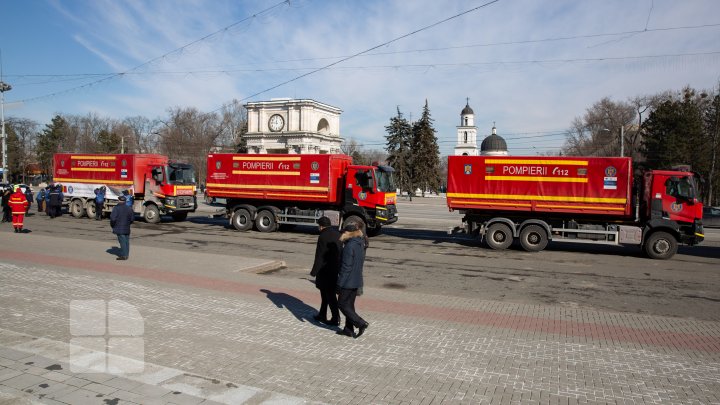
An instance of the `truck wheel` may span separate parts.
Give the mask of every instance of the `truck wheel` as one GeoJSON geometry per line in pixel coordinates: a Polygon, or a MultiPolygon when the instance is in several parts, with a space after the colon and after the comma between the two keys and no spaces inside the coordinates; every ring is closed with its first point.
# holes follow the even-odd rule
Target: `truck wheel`
{"type": "Polygon", "coordinates": [[[273,232],[277,230],[277,225],[274,214],[270,211],[264,210],[259,212],[255,220],[255,225],[259,232],[273,232]]]}
{"type": "Polygon", "coordinates": [[[520,236],[520,241],[521,245],[526,251],[533,252],[542,251],[547,245],[549,241],[547,233],[541,226],[535,225],[529,225],[522,229],[520,236]]]}
{"type": "Polygon", "coordinates": [[[380,234],[382,230],[382,228],[380,224],[375,225],[377,226],[372,227],[368,227],[367,230],[368,236],[372,237],[376,236],[380,234]]]}
{"type": "Polygon", "coordinates": [[[85,209],[87,216],[91,219],[95,219],[96,215],[96,207],[94,201],[88,201],[86,204],[85,209]]]}
{"type": "Polygon", "coordinates": [[[76,218],[81,218],[85,214],[85,210],[83,206],[82,201],[78,199],[76,199],[71,201],[69,208],[70,214],[76,218]]]}
{"type": "Polygon", "coordinates": [[[231,219],[231,223],[236,230],[241,231],[247,231],[251,229],[253,225],[252,217],[250,213],[247,209],[241,208],[234,211],[231,219]]]}
{"type": "Polygon", "coordinates": [[[649,236],[645,243],[645,250],[648,256],[653,259],[659,259],[664,260],[669,259],[677,253],[678,243],[674,236],[666,232],[658,231],[660,232],[655,232],[649,236]]]}
{"type": "Polygon", "coordinates": [[[175,222],[181,222],[186,220],[188,215],[188,213],[186,212],[177,212],[172,214],[172,217],[175,222]]]}
{"type": "Polygon", "coordinates": [[[160,223],[161,217],[158,207],[153,204],[145,206],[144,217],[145,222],[153,224],[160,223]]]}
{"type": "Polygon", "coordinates": [[[511,228],[507,225],[502,223],[494,223],[489,226],[486,235],[486,242],[489,247],[495,250],[503,250],[507,248],[512,244],[513,238],[512,232],[511,228]]]}

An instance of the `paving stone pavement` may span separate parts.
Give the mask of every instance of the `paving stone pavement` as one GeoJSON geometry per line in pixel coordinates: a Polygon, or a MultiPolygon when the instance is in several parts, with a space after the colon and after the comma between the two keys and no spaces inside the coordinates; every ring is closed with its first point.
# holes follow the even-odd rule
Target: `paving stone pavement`
{"type": "Polygon", "coordinates": [[[720,323],[553,306],[516,304],[368,288],[357,303],[359,311],[372,325],[360,339],[344,338],[311,321],[318,303],[317,291],[308,279],[281,279],[241,271],[237,258],[205,257],[197,253],[153,251],[155,255],[173,255],[173,265],[151,267],[140,260],[120,266],[89,254],[81,260],[48,247],[42,254],[20,255],[13,248],[0,251],[0,398],[19,403],[262,403],[423,404],[440,403],[555,404],[625,403],[632,404],[720,404],[720,323]],[[124,375],[76,373],[69,371],[70,313],[71,301],[96,300],[127,303],[143,318],[144,372],[124,375]],[[213,263],[218,263],[214,270],[197,268],[192,271],[175,265],[184,261],[213,263]]]}

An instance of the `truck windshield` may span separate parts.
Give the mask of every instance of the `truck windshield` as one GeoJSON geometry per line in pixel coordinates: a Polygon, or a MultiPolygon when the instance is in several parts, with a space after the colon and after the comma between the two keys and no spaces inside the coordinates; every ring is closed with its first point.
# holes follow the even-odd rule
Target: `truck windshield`
{"type": "Polygon", "coordinates": [[[375,175],[377,182],[377,190],[381,192],[395,192],[396,189],[391,171],[385,171],[381,169],[375,170],[375,175]]]}
{"type": "Polygon", "coordinates": [[[671,196],[676,197],[691,199],[696,198],[696,189],[695,185],[694,178],[690,176],[679,178],[673,178],[669,179],[666,183],[666,193],[671,196]]]}
{"type": "Polygon", "coordinates": [[[194,169],[191,165],[183,164],[171,164],[166,167],[167,178],[168,184],[195,184],[195,176],[194,169]]]}

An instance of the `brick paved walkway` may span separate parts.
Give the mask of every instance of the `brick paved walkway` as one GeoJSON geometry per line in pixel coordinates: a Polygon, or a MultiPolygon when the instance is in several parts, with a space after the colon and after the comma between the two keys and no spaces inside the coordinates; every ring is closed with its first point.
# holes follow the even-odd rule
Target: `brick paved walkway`
{"type": "Polygon", "coordinates": [[[365,336],[358,339],[343,338],[310,321],[319,301],[314,286],[306,279],[281,279],[244,272],[237,258],[205,257],[201,254],[137,249],[134,259],[125,266],[89,253],[79,260],[61,247],[44,249],[42,254],[29,255],[19,246],[4,247],[0,253],[0,397],[22,398],[43,403],[77,403],[77,397],[96,403],[201,403],[264,403],[322,402],[327,403],[583,403],[720,404],[720,323],[552,306],[515,304],[369,288],[358,300],[358,311],[372,323],[365,336]],[[144,319],[146,373],[119,377],[106,374],[80,375],[46,368],[67,359],[69,301],[90,299],[121,300],[135,307],[144,319]],[[150,265],[156,255],[174,256],[167,266],[150,265]],[[214,263],[212,268],[189,269],[176,263],[214,263]],[[42,391],[56,386],[58,395],[42,391]]]}

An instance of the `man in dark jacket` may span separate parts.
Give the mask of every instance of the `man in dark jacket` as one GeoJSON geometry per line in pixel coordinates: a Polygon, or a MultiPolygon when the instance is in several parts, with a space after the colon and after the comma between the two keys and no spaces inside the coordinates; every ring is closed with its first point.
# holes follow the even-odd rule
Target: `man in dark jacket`
{"type": "Polygon", "coordinates": [[[12,192],[9,186],[2,190],[2,222],[11,222],[12,217],[11,210],[9,203],[10,197],[12,192]]]}
{"type": "Polygon", "coordinates": [[[32,202],[34,198],[33,192],[29,186],[26,186],[25,195],[28,205],[27,203],[26,211],[26,215],[29,214],[29,211],[31,207],[32,202]]]}
{"type": "Polygon", "coordinates": [[[102,213],[104,208],[104,204],[106,196],[106,189],[104,185],[100,187],[95,189],[95,220],[102,220],[102,213]]]}
{"type": "Polygon", "coordinates": [[[335,294],[340,264],[341,245],[340,240],[340,233],[336,228],[331,226],[331,222],[329,218],[325,217],[321,217],[318,221],[320,232],[317,243],[314,264],[310,275],[316,277],[315,283],[321,294],[321,304],[319,312],[314,318],[318,322],[334,326],[338,326],[340,321],[337,298],[335,294]],[[327,318],[327,311],[329,305],[332,317],[329,321],[327,318]]]}
{"type": "Polygon", "coordinates": [[[48,196],[48,214],[50,218],[54,218],[61,215],[62,204],[63,196],[61,185],[57,184],[50,188],[50,192],[48,196]]]}
{"type": "Polygon", "coordinates": [[[355,223],[349,223],[343,229],[343,233],[340,239],[344,244],[342,251],[340,272],[339,272],[337,284],[338,292],[338,304],[340,310],[346,318],[345,326],[343,330],[337,332],[338,334],[357,338],[361,336],[369,325],[366,321],[359,316],[355,311],[355,299],[363,285],[363,268],[365,256],[365,245],[362,232],[355,223]],[[354,327],[358,328],[357,335],[354,334],[354,327]]]}
{"type": "Polygon", "coordinates": [[[129,256],[129,243],[130,229],[131,225],[134,220],[134,214],[131,208],[125,204],[126,198],[122,195],[117,199],[120,201],[113,209],[110,216],[110,223],[114,234],[116,234],[119,242],[121,251],[116,260],[127,260],[129,256]]]}
{"type": "Polygon", "coordinates": [[[46,196],[46,190],[43,188],[41,188],[37,195],[36,200],[38,208],[38,213],[42,212],[44,211],[44,207],[46,196]]]}

